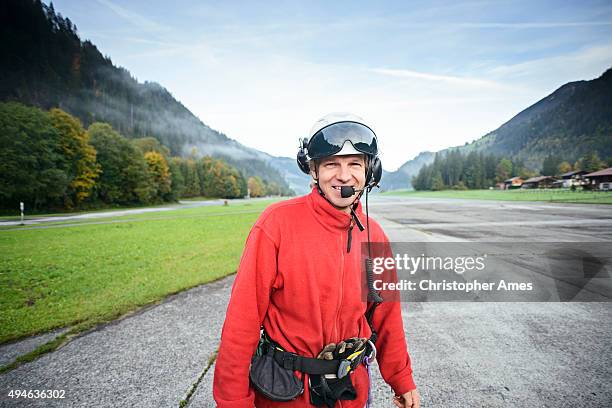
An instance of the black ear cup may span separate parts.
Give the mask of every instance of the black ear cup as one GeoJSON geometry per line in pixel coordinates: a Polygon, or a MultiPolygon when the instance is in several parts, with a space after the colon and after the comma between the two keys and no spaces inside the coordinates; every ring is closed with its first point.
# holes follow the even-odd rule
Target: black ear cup
{"type": "Polygon", "coordinates": [[[310,174],[310,169],[307,156],[307,152],[308,138],[303,138],[297,154],[297,162],[298,166],[302,172],[308,175],[310,174]]]}
{"type": "Polygon", "coordinates": [[[366,185],[369,186],[374,187],[379,184],[382,177],[382,166],[380,158],[377,156],[372,159],[372,161],[369,166],[368,173],[366,177],[366,185]]]}

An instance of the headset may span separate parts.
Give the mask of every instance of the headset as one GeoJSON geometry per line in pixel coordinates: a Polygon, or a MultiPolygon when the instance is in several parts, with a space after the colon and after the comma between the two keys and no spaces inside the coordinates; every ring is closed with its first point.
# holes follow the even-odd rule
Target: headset
{"type": "MultiPolygon", "coordinates": [[[[365,188],[371,191],[374,187],[378,185],[382,177],[382,166],[381,161],[377,154],[373,156],[363,153],[365,155],[370,157],[366,173],[365,188]]],[[[303,138],[300,142],[300,144],[296,159],[298,166],[303,173],[310,175],[310,169],[308,155],[307,156],[309,142],[309,138],[303,138]]]]}

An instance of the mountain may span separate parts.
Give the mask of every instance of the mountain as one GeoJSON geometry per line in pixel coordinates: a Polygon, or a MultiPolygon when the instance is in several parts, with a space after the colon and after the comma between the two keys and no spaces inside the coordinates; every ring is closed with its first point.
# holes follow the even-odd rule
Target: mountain
{"type": "MultiPolygon", "coordinates": [[[[194,154],[198,156],[209,155],[224,159],[248,176],[259,176],[266,181],[278,183],[285,192],[289,193],[289,185],[279,170],[284,168],[285,158],[278,159],[257,150],[245,146],[206,125],[173,97],[167,89],[154,82],[139,83],[127,70],[114,66],[110,58],[103,56],[94,44],[80,39],[75,24],[54,10],[52,3],[48,6],[37,0],[3,0],[0,5],[0,101],[16,101],[46,109],[58,107],[79,118],[85,127],[96,121],[107,122],[127,138],[152,136],[168,147],[172,155],[183,156],[194,154]]],[[[288,176],[297,187],[296,173],[288,176]]]]}
{"type": "MultiPolygon", "coordinates": [[[[516,115],[497,129],[466,145],[445,149],[437,153],[445,153],[452,149],[457,149],[463,152],[475,150],[515,160],[522,160],[525,166],[534,170],[541,169],[545,157],[555,155],[572,164],[585,154],[594,151],[603,159],[612,157],[612,67],[598,78],[567,83],[549,95],[516,115]]],[[[398,171],[388,174],[387,178],[391,180],[390,187],[386,187],[387,179],[383,178],[383,185],[386,189],[409,188],[411,177],[416,174],[422,165],[434,161],[430,152],[425,152],[402,165],[398,171]],[[426,160],[421,156],[429,153],[426,160]]]]}
{"type": "Polygon", "coordinates": [[[540,170],[544,158],[552,153],[572,163],[588,152],[595,151],[603,158],[612,156],[612,67],[598,78],[588,81],[578,81],[565,84],[554,92],[518,114],[495,131],[491,132],[468,146],[477,150],[511,158],[522,159],[526,166],[540,170]]]}
{"type": "Polygon", "coordinates": [[[301,195],[307,194],[310,191],[309,184],[311,180],[310,176],[306,175],[299,170],[296,162],[296,158],[278,157],[270,156],[270,165],[276,169],[285,176],[285,178],[290,187],[296,194],[301,195]]]}
{"type": "Polygon", "coordinates": [[[391,172],[383,171],[383,175],[380,189],[385,191],[410,188],[410,181],[412,177],[417,175],[421,167],[434,161],[435,152],[424,151],[420,153],[414,158],[404,163],[397,171],[391,172]]]}

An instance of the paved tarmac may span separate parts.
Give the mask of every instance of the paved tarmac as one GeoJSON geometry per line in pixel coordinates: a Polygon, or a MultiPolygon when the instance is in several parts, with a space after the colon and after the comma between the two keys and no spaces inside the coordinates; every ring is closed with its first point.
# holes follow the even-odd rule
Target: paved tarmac
{"type": "MultiPolygon", "coordinates": [[[[422,394],[422,407],[560,407],[612,407],[612,304],[607,302],[539,303],[472,303],[444,302],[422,303],[403,303],[404,323],[416,381],[422,394]]],[[[233,277],[228,278],[172,296],[163,302],[76,338],[62,348],[0,376],[0,407],[176,407],[190,395],[188,407],[214,407],[211,394],[215,352],[217,348],[233,277]],[[6,396],[11,389],[39,390],[48,389],[65,390],[65,399],[11,399],[6,396]]],[[[612,242],[612,212],[610,206],[432,199],[412,199],[379,197],[371,201],[371,213],[381,224],[392,241],[445,242],[459,241],[506,242],[612,242]]],[[[374,407],[390,407],[392,394],[374,367],[374,407]]],[[[0,359],[5,361],[36,343],[37,338],[0,347],[0,359]]],[[[599,286],[605,299],[612,297],[607,285],[599,286]]],[[[610,268],[600,271],[610,277],[610,268]]]]}

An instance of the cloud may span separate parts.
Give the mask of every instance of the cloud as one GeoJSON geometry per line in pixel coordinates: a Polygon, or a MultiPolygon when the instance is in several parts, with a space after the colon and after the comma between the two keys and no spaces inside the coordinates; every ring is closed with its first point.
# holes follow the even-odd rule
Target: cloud
{"type": "Polygon", "coordinates": [[[493,28],[529,29],[534,28],[539,29],[556,28],[605,26],[612,26],[612,21],[585,21],[583,22],[513,22],[509,23],[487,22],[465,23],[459,23],[453,24],[459,27],[466,28],[475,28],[479,29],[484,28],[484,29],[493,28]]]}
{"type": "Polygon", "coordinates": [[[139,14],[126,9],[108,0],[95,0],[99,3],[107,7],[120,17],[129,22],[133,25],[142,30],[149,32],[165,32],[170,30],[170,28],[154,21],[139,14]]]}
{"type": "Polygon", "coordinates": [[[526,105],[516,99],[521,90],[505,88],[491,81],[447,75],[439,75],[405,70],[377,71],[381,69],[344,65],[318,64],[301,59],[269,54],[265,59],[252,59],[251,55],[236,53],[221,55],[219,64],[197,71],[201,65],[190,63],[188,59],[180,59],[186,71],[177,72],[177,76],[190,78],[189,83],[175,83],[170,86],[181,101],[210,126],[223,130],[228,136],[239,140],[243,143],[275,155],[291,156],[296,151],[298,138],[309,136],[306,132],[317,118],[331,111],[351,111],[364,117],[379,131],[386,169],[396,168],[406,160],[424,150],[435,150],[458,144],[482,135],[498,126],[526,105]]]}
{"type": "Polygon", "coordinates": [[[557,82],[560,80],[565,82],[580,79],[590,79],[598,76],[612,66],[612,45],[597,45],[586,47],[574,52],[543,58],[538,58],[514,64],[509,64],[497,66],[489,70],[488,74],[493,77],[499,78],[514,79],[528,77],[541,81],[547,82],[554,78],[557,82]]]}
{"type": "Polygon", "coordinates": [[[138,60],[147,58],[153,60],[157,60],[161,58],[180,56],[197,55],[197,59],[204,63],[216,63],[217,61],[214,55],[213,49],[203,42],[197,42],[193,44],[175,44],[167,43],[161,44],[161,47],[147,50],[143,50],[139,52],[131,53],[124,58],[134,60],[138,60]]]}
{"type": "Polygon", "coordinates": [[[173,10],[181,15],[181,25],[170,29],[162,24],[171,16],[150,14],[150,8],[139,9],[137,14],[117,4],[118,0],[96,0],[111,11],[108,25],[118,31],[112,47],[106,51],[130,68],[135,75],[161,83],[204,122],[246,145],[277,155],[292,156],[296,151],[298,138],[303,136],[317,118],[331,111],[351,111],[369,119],[381,137],[385,168],[394,168],[424,150],[437,150],[477,138],[498,127],[517,113],[569,81],[596,77],[612,64],[612,46],[605,37],[611,25],[610,15],[592,6],[574,6],[556,13],[535,14],[518,4],[515,15],[523,21],[505,22],[502,7],[485,2],[446,4],[429,9],[414,5],[405,10],[358,10],[338,18],[329,13],[273,6],[218,5],[202,3],[173,10]],[[529,22],[531,15],[541,15],[554,21],[529,22]]]}
{"type": "Polygon", "coordinates": [[[394,77],[420,79],[428,81],[441,82],[457,85],[463,85],[473,87],[496,88],[502,88],[504,85],[492,81],[481,79],[461,77],[457,76],[441,75],[401,69],[395,69],[375,68],[369,70],[382,75],[386,75],[394,77]]]}

